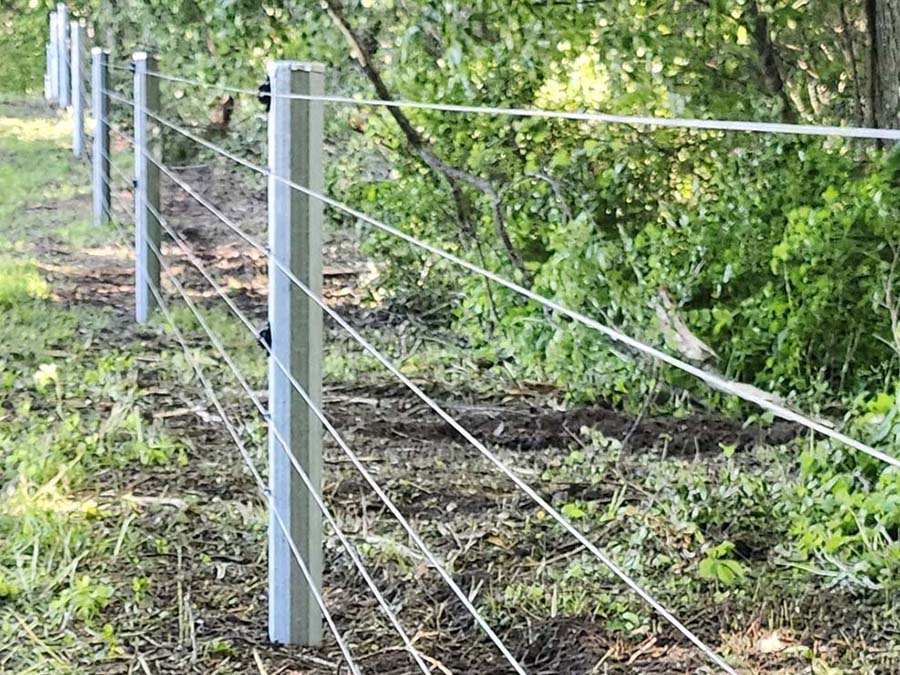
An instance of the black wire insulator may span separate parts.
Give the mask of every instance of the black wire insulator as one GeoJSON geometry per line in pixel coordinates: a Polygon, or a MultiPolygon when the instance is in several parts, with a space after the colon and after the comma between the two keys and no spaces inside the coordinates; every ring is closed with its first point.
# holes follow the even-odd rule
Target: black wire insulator
{"type": "Polygon", "coordinates": [[[258,101],[263,105],[267,113],[270,111],[271,103],[271,85],[270,78],[267,76],[265,81],[259,86],[257,96],[258,101]]]}
{"type": "Polygon", "coordinates": [[[263,348],[268,354],[271,349],[272,343],[270,323],[267,321],[263,327],[259,331],[257,335],[257,341],[261,348],[263,348]]]}

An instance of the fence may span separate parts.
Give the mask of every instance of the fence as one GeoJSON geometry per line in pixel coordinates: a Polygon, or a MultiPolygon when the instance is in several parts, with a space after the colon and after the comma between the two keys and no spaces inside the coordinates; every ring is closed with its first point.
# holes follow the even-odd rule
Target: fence
{"type": "MultiPolygon", "coordinates": [[[[224,149],[160,115],[160,80],[205,87],[210,85],[160,71],[155,55],[138,51],[128,65],[110,63],[109,52],[97,46],[91,50],[91,79],[93,215],[96,225],[112,224],[129,246],[128,235],[111,214],[111,132],[134,148],[134,178],[117,176],[133,188],[136,321],[147,322],[158,307],[238,449],[269,508],[269,638],[276,642],[319,645],[325,622],[352,673],[360,669],[322,597],[322,527],[327,522],[421,672],[432,673],[431,660],[416,647],[321,495],[323,430],[327,432],[516,673],[527,672],[454,579],[322,410],[322,326],[324,313],[612,573],[724,672],[735,673],[734,668],[667,610],[486,445],[427,394],[322,298],[321,230],[326,206],[452,263],[654,359],[692,375],[714,389],[732,395],[897,468],[900,460],[779,403],[755,388],[706,371],[460,257],[421,240],[326,195],[323,188],[323,120],[325,104],[422,108],[456,114],[505,115],[755,133],[806,134],[900,141],[898,130],[619,116],[596,113],[478,107],[325,95],[325,69],[320,65],[281,61],[270,63],[265,74],[268,85],[259,92],[230,86],[214,87],[228,92],[258,96],[268,109],[268,162],[263,167],[224,149]],[[268,327],[260,339],[269,356],[268,405],[264,405],[162,255],[161,233],[166,233],[242,325],[256,336],[257,328],[160,212],[160,175],[164,176],[235,234],[266,257],[269,270],[268,327]],[[177,175],[161,158],[160,137],[163,127],[268,179],[268,242],[259,241],[177,175]],[[268,425],[268,480],[266,484],[200,364],[194,359],[162,293],[161,278],[167,278],[268,425]],[[111,125],[110,118],[112,102],[132,110],[134,136],[111,125]],[[110,90],[110,69],[132,74],[133,97],[110,90]]],[[[83,29],[70,21],[64,3],[51,13],[45,96],[73,109],[73,153],[84,155],[84,105],[86,94],[83,29]]]]}

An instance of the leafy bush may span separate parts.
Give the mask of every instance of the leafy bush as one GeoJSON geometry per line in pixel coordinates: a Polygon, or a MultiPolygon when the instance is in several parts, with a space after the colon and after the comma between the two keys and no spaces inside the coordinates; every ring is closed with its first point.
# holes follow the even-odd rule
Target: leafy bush
{"type": "Polygon", "coordinates": [[[738,561],[727,556],[734,550],[734,543],[726,541],[708,549],[706,557],[699,563],[699,574],[701,578],[714,581],[729,586],[739,583],[744,578],[745,572],[744,566],[738,561]]]}
{"type": "Polygon", "coordinates": [[[49,0],[8,0],[0,6],[0,91],[8,93],[22,93],[35,94],[43,91],[43,76],[45,64],[45,44],[48,39],[48,13],[51,7],[55,8],[56,3],[49,0]]]}
{"type": "MultiPolygon", "coordinates": [[[[833,583],[844,583],[896,589],[900,578],[900,471],[877,460],[826,441],[810,445],[802,455],[799,481],[786,507],[794,519],[791,529],[799,554],[823,570],[833,583]]],[[[883,394],[863,403],[864,411],[852,429],[858,436],[889,451],[897,447],[900,440],[900,403],[895,397],[883,394]]]]}
{"type": "MultiPolygon", "coordinates": [[[[892,329],[884,301],[896,244],[898,157],[856,141],[648,128],[408,110],[410,120],[445,163],[495,185],[495,196],[464,183],[455,197],[444,179],[425,169],[390,117],[377,109],[341,107],[328,117],[328,141],[336,149],[327,180],[329,192],[372,214],[654,344],[673,346],[656,318],[660,292],[669,293],[686,325],[719,354],[713,365],[730,376],[816,404],[833,403],[833,391],[844,386],[852,396],[897,373],[896,353],[877,338],[892,329]],[[498,238],[498,213],[522,265],[516,265],[498,238]],[[469,222],[461,223],[457,205],[462,198],[469,222]]],[[[855,99],[845,79],[853,64],[840,61],[846,37],[832,32],[841,19],[830,7],[761,7],[777,39],[837,45],[796,55],[803,61],[786,84],[796,101],[775,98],[757,83],[758,55],[751,7],[683,6],[678,2],[619,0],[599,8],[508,6],[487,0],[441,9],[424,0],[405,8],[389,2],[344,2],[347,18],[372,47],[374,63],[397,96],[449,102],[519,105],[665,116],[723,116],[765,120],[806,114],[814,122],[845,122],[855,99]],[[811,81],[822,99],[804,107],[811,81]],[[528,29],[537,19],[541,40],[528,29]]],[[[159,52],[163,69],[208,83],[209,89],[164,82],[166,114],[203,124],[222,95],[217,82],[252,87],[262,79],[265,61],[278,57],[327,62],[330,91],[368,92],[370,87],[350,66],[341,32],[319,7],[238,2],[75,2],[72,13],[88,22],[95,41],[111,44],[117,61],[139,47],[159,52]]],[[[648,392],[646,365],[612,349],[608,339],[562,320],[546,321],[541,309],[473,275],[438,264],[392,238],[366,230],[367,251],[386,262],[376,293],[433,310],[449,302],[456,325],[476,347],[491,346],[502,356],[515,354],[520,373],[559,382],[575,397],[638,401],[648,392]]],[[[238,96],[232,142],[255,154],[264,141],[256,102],[238,96]]],[[[32,2],[21,18],[43,28],[45,5],[32,2]]],[[[676,373],[664,374],[673,385],[694,386],[676,373]]],[[[862,9],[851,2],[851,18],[862,9]]]]}

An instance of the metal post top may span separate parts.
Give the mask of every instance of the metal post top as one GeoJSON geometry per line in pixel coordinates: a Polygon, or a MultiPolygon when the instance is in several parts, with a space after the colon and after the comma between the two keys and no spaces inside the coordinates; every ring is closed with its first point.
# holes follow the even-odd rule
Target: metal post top
{"type": "Polygon", "coordinates": [[[324,64],[315,62],[305,62],[284,60],[268,61],[266,68],[268,75],[274,75],[277,71],[286,69],[292,71],[298,72],[321,73],[325,73],[325,68],[324,64]]]}
{"type": "Polygon", "coordinates": [[[133,53],[132,58],[133,62],[144,62],[155,58],[155,54],[145,51],[138,51],[133,53]]]}
{"type": "Polygon", "coordinates": [[[91,54],[96,56],[103,55],[109,55],[111,50],[97,46],[96,46],[91,49],[91,54]]]}

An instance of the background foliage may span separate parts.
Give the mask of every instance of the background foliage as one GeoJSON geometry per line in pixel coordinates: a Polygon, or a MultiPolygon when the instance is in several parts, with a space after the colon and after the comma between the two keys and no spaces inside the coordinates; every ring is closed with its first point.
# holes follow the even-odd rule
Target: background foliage
{"type": "Polygon", "coordinates": [[[43,90],[43,78],[45,53],[44,47],[47,40],[48,24],[45,2],[29,2],[22,0],[11,0],[0,5],[0,76],[0,90],[7,92],[36,93],[43,90]]]}
{"type": "MultiPolygon", "coordinates": [[[[445,164],[489,186],[485,191],[464,180],[459,187],[470,217],[462,222],[449,181],[423,163],[384,110],[337,108],[331,119],[330,190],[365,210],[530,284],[536,289],[653,343],[684,351],[672,322],[680,322],[717,354],[706,365],[757,386],[824,405],[865,391],[893,393],[897,362],[890,301],[899,198],[897,158],[865,141],[645,129],[571,122],[407,111],[414,128],[445,164]]],[[[603,110],[615,113],[846,123],[866,123],[865,24],[862,3],[733,3],[662,0],[602,3],[363,1],[343,6],[343,15],[394,96],[435,101],[603,110]]],[[[371,93],[332,17],[315,3],[200,2],[82,3],[77,10],[121,59],[138,45],[158,50],[164,69],[208,82],[255,86],[270,58],[314,59],[329,64],[329,90],[371,93]]],[[[425,306],[437,306],[456,294],[455,317],[474,341],[498,344],[498,358],[515,353],[524,371],[566,384],[575,396],[589,397],[636,391],[647,366],[611,356],[605,339],[559,322],[544,322],[538,309],[470,277],[442,268],[423,276],[423,257],[377,236],[367,238],[372,252],[388,263],[380,282],[385,291],[425,306]]],[[[169,86],[172,111],[203,123],[221,105],[222,91],[169,86]]],[[[257,153],[263,137],[259,113],[250,100],[237,102],[231,137],[257,153]]],[[[43,27],[43,9],[38,7],[27,24],[43,27]]]]}
{"type": "MultiPolygon", "coordinates": [[[[329,193],[403,229],[518,280],[563,303],[728,375],[836,416],[854,415],[858,435],[893,449],[900,327],[895,273],[900,245],[900,156],[890,148],[853,140],[692,131],[416,111],[405,112],[421,142],[462,179],[431,169],[383,109],[337,108],[329,116],[329,193]]],[[[330,14],[316,2],[171,0],[75,2],[75,11],[120,62],[137,46],[157,50],[164,70],[208,83],[256,86],[270,58],[312,59],[328,64],[329,91],[372,94],[372,78],[353,57],[361,52],[397,98],[444,102],[604,110],[612,113],[870,125],[874,118],[866,1],[832,3],[695,0],[528,1],[472,0],[349,0],[330,14]],[[357,35],[355,54],[339,27],[342,19],[357,35]]],[[[517,373],[560,383],[573,398],[605,398],[636,407],[657,385],[649,367],[634,355],[615,351],[603,337],[543,314],[537,307],[368,231],[367,250],[383,264],[375,293],[446,316],[473,346],[494,346],[498,363],[514,354],[517,373]]],[[[826,535],[799,522],[810,552],[849,548],[897,539],[896,477],[877,475],[826,445],[811,451],[801,470],[812,494],[833,494],[829,507],[797,496],[809,515],[833,519],[826,535]]],[[[4,85],[23,90],[39,85],[46,6],[18,1],[1,13],[0,60],[4,85]]],[[[164,85],[171,114],[223,133],[212,121],[223,105],[222,91],[164,85]]],[[[264,138],[260,111],[250,99],[238,100],[226,140],[258,154],[264,138]]],[[[662,403],[686,388],[692,397],[710,396],[676,373],[665,372],[662,403]]]]}

